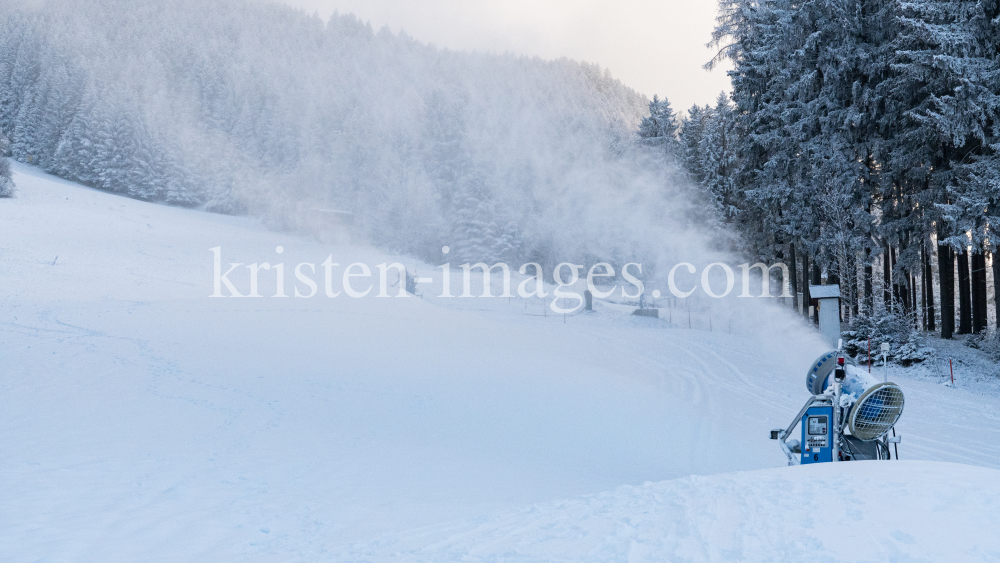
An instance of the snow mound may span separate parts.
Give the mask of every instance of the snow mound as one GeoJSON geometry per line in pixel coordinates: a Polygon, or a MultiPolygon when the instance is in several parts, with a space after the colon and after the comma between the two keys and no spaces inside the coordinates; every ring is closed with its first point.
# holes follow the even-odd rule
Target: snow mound
{"type": "Polygon", "coordinates": [[[619,488],[615,491],[564,501],[534,505],[483,521],[475,520],[422,529],[367,544],[357,544],[337,556],[337,560],[435,562],[464,561],[565,561],[569,562],[662,561],[1000,561],[995,525],[1000,514],[1000,471],[952,463],[905,461],[888,463],[872,461],[808,466],[693,477],[619,488]]]}

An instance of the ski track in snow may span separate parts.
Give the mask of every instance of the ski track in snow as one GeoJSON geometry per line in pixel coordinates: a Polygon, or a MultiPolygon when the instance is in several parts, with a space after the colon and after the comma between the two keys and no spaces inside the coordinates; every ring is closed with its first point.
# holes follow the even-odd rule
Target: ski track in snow
{"type": "MultiPolygon", "coordinates": [[[[537,300],[387,299],[208,299],[212,282],[211,247],[222,245],[226,262],[278,261],[273,247],[283,244],[285,265],[335,256],[342,263],[396,261],[373,249],[325,246],[301,237],[267,232],[252,221],[142,203],[83,188],[14,163],[19,197],[0,202],[0,339],[0,562],[48,561],[583,561],[850,560],[998,560],[991,527],[999,515],[1000,421],[996,395],[942,386],[936,379],[893,377],[906,393],[899,464],[856,464],[788,469],[768,430],[787,426],[805,399],[804,372],[825,346],[786,311],[754,302],[729,319],[734,333],[690,330],[679,322],[631,317],[623,306],[598,301],[597,313],[544,317],[537,300]],[[855,550],[831,538],[856,535],[855,550]]],[[[400,259],[409,266],[435,272],[433,266],[400,259]]],[[[261,294],[274,293],[262,275],[261,294]]]]}

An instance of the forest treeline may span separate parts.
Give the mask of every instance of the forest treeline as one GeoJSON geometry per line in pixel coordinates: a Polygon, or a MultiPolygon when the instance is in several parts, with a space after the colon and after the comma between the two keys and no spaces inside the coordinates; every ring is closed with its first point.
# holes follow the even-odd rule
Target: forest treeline
{"type": "Polygon", "coordinates": [[[987,258],[992,256],[993,280],[1000,278],[998,222],[1000,189],[1000,5],[996,0],[766,0],[722,0],[712,43],[719,54],[708,66],[731,62],[732,93],[710,106],[695,106],[677,120],[667,102],[655,99],[640,134],[669,145],[692,177],[712,199],[719,222],[739,232],[740,251],[763,260],[795,264],[790,282],[809,299],[808,284],[840,283],[846,320],[875,312],[898,309],[927,330],[940,330],[943,337],[985,331],[988,317],[987,258]]]}

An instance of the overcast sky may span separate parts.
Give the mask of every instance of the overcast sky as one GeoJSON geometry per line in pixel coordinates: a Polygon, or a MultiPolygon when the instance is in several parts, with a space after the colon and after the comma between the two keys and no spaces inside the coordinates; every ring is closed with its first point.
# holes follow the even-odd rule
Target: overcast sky
{"type": "Polygon", "coordinates": [[[376,30],[387,24],[394,33],[403,30],[418,40],[454,49],[471,49],[534,55],[549,59],[564,57],[600,64],[627,85],[650,97],[654,94],[668,97],[675,109],[685,110],[695,103],[702,104],[714,102],[720,91],[730,91],[724,68],[708,72],[701,67],[713,54],[705,45],[710,39],[716,8],[715,0],[324,0],[282,0],[288,4],[318,13],[325,19],[335,11],[354,14],[371,23],[376,30]]]}

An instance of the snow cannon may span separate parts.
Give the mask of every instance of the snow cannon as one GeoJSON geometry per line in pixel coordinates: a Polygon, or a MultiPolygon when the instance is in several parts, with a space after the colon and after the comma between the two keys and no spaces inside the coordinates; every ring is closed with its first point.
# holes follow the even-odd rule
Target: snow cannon
{"type": "Polygon", "coordinates": [[[894,444],[897,460],[900,437],[896,435],[894,427],[902,413],[905,402],[902,390],[895,383],[878,381],[840,351],[831,351],[820,356],[808,369],[806,383],[811,396],[787,429],[771,430],[771,439],[777,439],[790,465],[870,459],[892,459],[888,444],[894,444]],[[801,425],[801,439],[788,440],[796,425],[801,425]]]}

